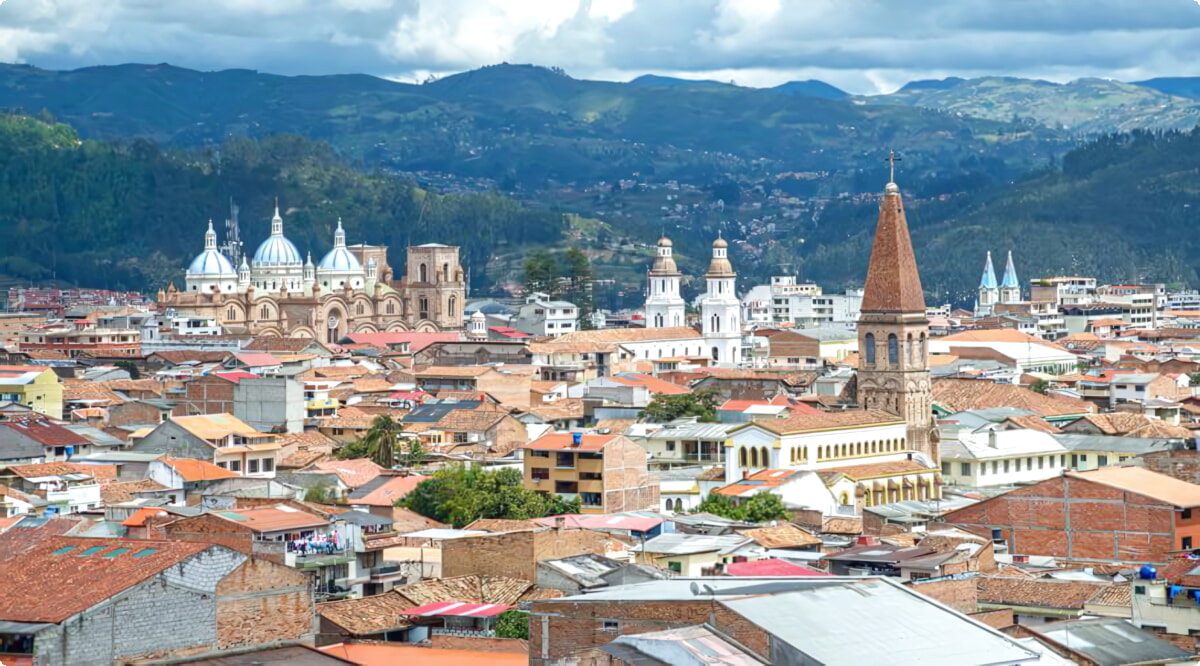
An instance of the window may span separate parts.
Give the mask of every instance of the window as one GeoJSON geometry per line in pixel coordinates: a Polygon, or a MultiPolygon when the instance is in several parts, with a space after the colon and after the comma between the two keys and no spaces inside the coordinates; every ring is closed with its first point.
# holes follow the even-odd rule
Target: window
{"type": "Polygon", "coordinates": [[[869,333],[864,337],[864,342],[866,358],[866,363],[873,364],[876,362],[876,346],[874,334],[869,333]]]}
{"type": "Polygon", "coordinates": [[[1065,467],[1066,467],[1067,458],[1065,453],[1060,456],[1060,466],[1065,467]]]}
{"type": "Polygon", "coordinates": [[[219,468],[223,469],[227,469],[228,467],[228,463],[226,462],[217,462],[216,464],[219,468]]]}
{"type": "Polygon", "coordinates": [[[247,473],[252,474],[257,474],[259,471],[259,459],[251,459],[247,461],[248,466],[247,469],[247,473]]]}
{"type": "Polygon", "coordinates": [[[395,313],[395,302],[389,301],[386,305],[386,313],[390,315],[395,313]]]}
{"type": "Polygon", "coordinates": [[[890,365],[897,365],[899,362],[899,340],[895,334],[889,334],[887,342],[888,344],[888,361],[890,365]]]}
{"type": "Polygon", "coordinates": [[[1071,454],[1071,468],[1077,468],[1079,463],[1079,456],[1076,454],[1071,454]]]}
{"type": "Polygon", "coordinates": [[[602,620],[602,631],[613,633],[618,632],[620,627],[620,622],[617,620],[602,620]]]}
{"type": "Polygon", "coordinates": [[[1190,537],[1183,537],[1181,540],[1181,549],[1185,550],[1189,550],[1193,548],[1193,538],[1189,536],[1190,537]]]}
{"type": "Polygon", "coordinates": [[[229,461],[228,466],[229,464],[229,470],[235,472],[241,472],[241,465],[240,461],[235,460],[233,461],[229,461]]]}
{"type": "Polygon", "coordinates": [[[363,315],[364,313],[364,306],[361,302],[356,304],[356,314],[359,315],[363,315]]]}
{"type": "Polygon", "coordinates": [[[992,466],[991,473],[994,474],[998,474],[999,472],[998,463],[999,465],[998,461],[992,461],[992,466]]]}
{"type": "Polygon", "coordinates": [[[574,454],[571,452],[560,452],[556,454],[556,466],[560,468],[574,468],[574,454]]]}
{"type": "Polygon", "coordinates": [[[130,551],[130,549],[122,547],[123,548],[117,548],[105,554],[101,557],[108,558],[114,558],[119,556],[130,551]]]}
{"type": "Polygon", "coordinates": [[[1140,585],[1134,587],[1134,593],[1138,595],[1144,595],[1146,590],[1145,586],[1140,585]]]}
{"type": "Polygon", "coordinates": [[[1008,460],[1004,460],[1003,463],[1003,469],[1004,473],[1009,473],[1010,469],[1010,461],[1008,460]]]}
{"type": "Polygon", "coordinates": [[[962,476],[970,476],[972,472],[971,467],[971,463],[960,463],[960,472],[962,476]]]}
{"type": "Polygon", "coordinates": [[[676,442],[672,441],[668,441],[666,444],[666,451],[670,452],[674,452],[676,449],[676,442]]]}
{"type": "Polygon", "coordinates": [[[1108,455],[1099,455],[1098,458],[1098,463],[1097,463],[1099,467],[1103,467],[1108,465],[1108,455]]]}
{"type": "Polygon", "coordinates": [[[1192,517],[1192,513],[1191,509],[1183,509],[1181,513],[1181,519],[1186,520],[1190,519],[1192,517]]]}
{"type": "Polygon", "coordinates": [[[930,573],[926,572],[915,572],[910,572],[909,580],[921,580],[928,579],[932,577],[930,573]]]}
{"type": "Polygon", "coordinates": [[[530,455],[536,458],[549,458],[550,456],[549,451],[541,450],[536,451],[532,451],[530,455]]]}
{"type": "Polygon", "coordinates": [[[419,266],[419,282],[428,282],[427,267],[424,263],[419,266]]]}
{"type": "Polygon", "coordinates": [[[952,464],[948,462],[942,462],[942,474],[947,476],[951,475],[952,464]]]}
{"type": "Polygon", "coordinates": [[[270,458],[266,458],[261,460],[262,470],[265,473],[270,473],[274,471],[275,460],[270,458]]]}
{"type": "Polygon", "coordinates": [[[547,468],[531,468],[531,478],[534,480],[548,480],[550,477],[550,470],[547,468]]]}
{"type": "Polygon", "coordinates": [[[1038,467],[1039,469],[1043,469],[1045,464],[1045,457],[1043,456],[1038,458],[1038,467]]]}
{"type": "Polygon", "coordinates": [[[682,563],[677,561],[669,561],[668,564],[668,569],[675,573],[682,573],[682,563]]]}

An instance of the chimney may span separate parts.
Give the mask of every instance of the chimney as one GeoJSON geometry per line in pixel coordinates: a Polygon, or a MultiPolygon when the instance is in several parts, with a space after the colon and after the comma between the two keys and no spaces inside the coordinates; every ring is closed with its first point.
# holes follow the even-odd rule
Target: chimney
{"type": "Polygon", "coordinates": [[[744,480],[748,480],[750,475],[750,474],[749,470],[742,470],[742,479],[744,480]]]}
{"type": "Polygon", "coordinates": [[[988,433],[988,446],[992,448],[998,448],[997,443],[997,435],[995,429],[990,429],[988,433]]]}
{"type": "Polygon", "coordinates": [[[856,545],[861,546],[873,546],[878,545],[875,537],[871,535],[860,535],[857,539],[856,545]]]}

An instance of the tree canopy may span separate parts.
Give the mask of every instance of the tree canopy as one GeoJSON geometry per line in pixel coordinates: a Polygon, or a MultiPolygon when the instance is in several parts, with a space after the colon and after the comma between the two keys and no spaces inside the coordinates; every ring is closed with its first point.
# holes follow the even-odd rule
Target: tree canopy
{"type": "Polygon", "coordinates": [[[700,504],[697,510],[701,512],[710,513],[735,520],[756,523],[763,523],[780,520],[785,520],[789,519],[789,513],[781,498],[773,493],[764,493],[760,492],[753,495],[747,500],[740,502],[735,501],[727,496],[711,494],[700,504]]]}
{"type": "Polygon", "coordinates": [[[695,416],[701,422],[717,422],[716,410],[719,405],[719,392],[715,389],[701,389],[688,393],[675,395],[659,394],[655,395],[650,404],[640,413],[640,417],[649,422],[658,423],[664,423],[679,418],[695,416]]]}
{"type": "Polygon", "coordinates": [[[580,500],[564,501],[553,495],[546,495],[524,488],[521,472],[514,468],[488,470],[475,466],[457,465],[436,471],[432,478],[421,483],[404,498],[397,503],[431,519],[461,527],[481,518],[523,520],[579,512],[580,500]]]}

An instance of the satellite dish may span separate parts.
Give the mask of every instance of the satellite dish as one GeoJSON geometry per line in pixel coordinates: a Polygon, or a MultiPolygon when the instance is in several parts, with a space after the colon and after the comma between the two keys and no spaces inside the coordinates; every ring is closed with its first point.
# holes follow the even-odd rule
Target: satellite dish
{"type": "Polygon", "coordinates": [[[699,596],[701,594],[701,590],[700,586],[698,582],[692,582],[690,585],[690,589],[691,593],[695,596],[699,596]]]}

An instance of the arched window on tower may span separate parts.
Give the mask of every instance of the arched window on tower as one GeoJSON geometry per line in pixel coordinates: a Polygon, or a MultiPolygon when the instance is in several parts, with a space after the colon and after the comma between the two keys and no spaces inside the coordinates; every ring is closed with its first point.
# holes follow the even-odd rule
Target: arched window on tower
{"type": "Polygon", "coordinates": [[[927,363],[927,356],[926,345],[927,339],[925,333],[921,333],[919,337],[919,346],[917,363],[923,366],[927,363]]]}
{"type": "Polygon", "coordinates": [[[747,449],[742,447],[739,451],[739,459],[740,467],[745,468],[747,467],[747,449]]]}
{"type": "Polygon", "coordinates": [[[236,309],[232,307],[228,307],[226,321],[232,321],[236,320],[236,309]]]}
{"type": "Polygon", "coordinates": [[[720,361],[719,354],[719,347],[713,346],[711,350],[712,358],[713,361],[720,361]]]}
{"type": "Polygon", "coordinates": [[[450,271],[450,267],[448,263],[443,263],[443,276],[442,280],[445,282],[449,282],[451,280],[450,271]]]}
{"type": "Polygon", "coordinates": [[[912,334],[910,332],[906,337],[906,342],[905,353],[908,364],[912,365],[916,363],[916,348],[912,334]]]}
{"type": "Polygon", "coordinates": [[[753,468],[758,468],[759,464],[758,455],[758,450],[755,448],[751,448],[750,457],[751,464],[750,467],[753,468]]]}
{"type": "MultiPolygon", "coordinates": [[[[419,300],[419,317],[423,319],[428,319],[429,315],[428,302],[427,298],[421,297],[419,300]]],[[[424,269],[424,266],[421,267],[424,269]]]]}
{"type": "Polygon", "coordinates": [[[454,296],[450,296],[448,300],[447,317],[453,319],[457,319],[457,298],[454,296]]]}
{"type": "Polygon", "coordinates": [[[363,315],[364,313],[364,306],[361,302],[356,304],[356,315],[363,315]]]}
{"type": "Polygon", "coordinates": [[[260,306],[259,315],[259,320],[268,320],[270,312],[268,306],[264,304],[264,305],[260,306]]]}
{"type": "Polygon", "coordinates": [[[389,301],[386,305],[386,313],[390,315],[395,314],[395,305],[394,301],[389,301]]]}
{"type": "Polygon", "coordinates": [[[427,268],[426,264],[419,264],[419,274],[418,281],[423,283],[428,281],[427,268]]]}
{"type": "Polygon", "coordinates": [[[715,314],[711,316],[711,331],[715,333],[720,331],[720,319],[719,315],[715,314]]]}
{"type": "Polygon", "coordinates": [[[865,362],[868,364],[874,364],[876,361],[876,341],[873,333],[867,333],[864,339],[865,353],[865,362]]]}
{"type": "Polygon", "coordinates": [[[888,359],[889,365],[894,366],[899,365],[899,342],[898,337],[894,334],[889,334],[888,339],[888,359]]]}

